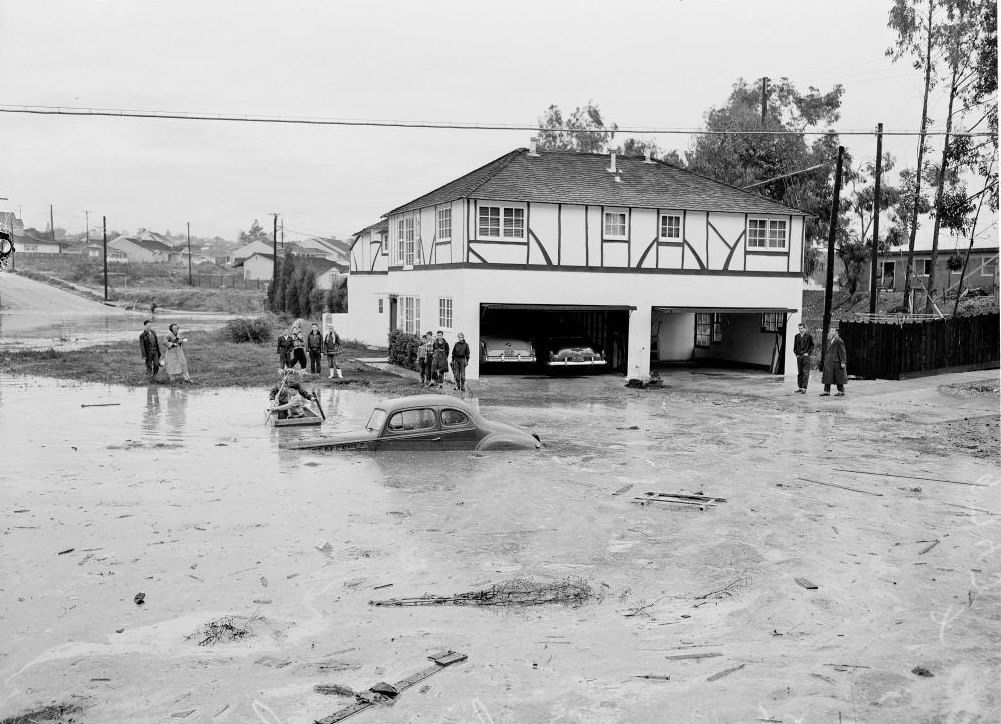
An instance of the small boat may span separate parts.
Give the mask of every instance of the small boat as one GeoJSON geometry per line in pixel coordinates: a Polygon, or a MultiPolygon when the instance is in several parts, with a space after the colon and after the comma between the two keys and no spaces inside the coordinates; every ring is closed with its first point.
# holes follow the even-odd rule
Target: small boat
{"type": "Polygon", "coordinates": [[[272,414],[271,419],[275,427],[296,426],[317,426],[321,425],[323,421],[321,417],[309,407],[304,408],[305,415],[302,417],[294,418],[278,419],[277,414],[272,414]]]}

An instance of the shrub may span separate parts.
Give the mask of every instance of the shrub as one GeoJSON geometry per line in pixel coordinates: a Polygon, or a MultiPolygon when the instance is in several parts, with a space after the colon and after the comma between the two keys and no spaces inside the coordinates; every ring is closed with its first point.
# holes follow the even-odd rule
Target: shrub
{"type": "Polygon", "coordinates": [[[252,319],[244,317],[231,320],[224,325],[223,338],[231,342],[238,343],[252,342],[260,344],[270,341],[272,337],[272,326],[270,320],[265,317],[259,317],[252,319]]]}
{"type": "Polygon", "coordinates": [[[408,333],[395,329],[389,336],[388,362],[412,370],[417,370],[416,360],[420,339],[416,334],[408,333]]]}

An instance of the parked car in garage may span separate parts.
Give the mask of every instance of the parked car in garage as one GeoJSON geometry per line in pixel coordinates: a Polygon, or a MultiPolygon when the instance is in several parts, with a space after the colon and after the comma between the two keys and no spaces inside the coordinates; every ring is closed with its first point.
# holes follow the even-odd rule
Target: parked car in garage
{"type": "Polygon", "coordinates": [[[487,335],[481,338],[480,353],[480,363],[509,362],[536,363],[536,358],[535,348],[531,341],[514,336],[487,335]]]}
{"type": "Polygon", "coordinates": [[[314,449],[400,451],[469,450],[487,451],[541,448],[541,442],[537,435],[510,424],[487,420],[461,399],[445,395],[420,395],[386,400],[374,408],[363,430],[285,443],[281,447],[296,449],[314,449]]]}
{"type": "Polygon", "coordinates": [[[547,354],[546,363],[549,368],[572,367],[586,367],[595,368],[607,365],[603,352],[595,345],[580,336],[572,337],[562,337],[550,339],[547,343],[547,354]]]}

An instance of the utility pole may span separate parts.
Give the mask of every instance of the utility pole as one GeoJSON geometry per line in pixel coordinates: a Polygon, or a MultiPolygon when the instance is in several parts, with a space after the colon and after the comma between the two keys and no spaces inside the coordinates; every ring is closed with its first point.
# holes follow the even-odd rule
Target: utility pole
{"type": "Polygon", "coordinates": [[[107,249],[107,237],[106,216],[102,216],[103,238],[103,253],[104,259],[103,263],[104,267],[104,300],[108,301],[108,272],[107,249]]]}
{"type": "Polygon", "coordinates": [[[53,214],[53,206],[54,205],[50,204],[50,235],[52,240],[55,241],[54,217],[53,214]]]}
{"type": "Polygon", "coordinates": [[[189,286],[193,286],[192,277],[192,266],[191,245],[190,226],[190,222],[187,222],[187,244],[188,256],[189,278],[189,286]]]}
{"type": "Polygon", "coordinates": [[[837,231],[840,202],[840,194],[842,179],[842,167],[844,147],[839,145],[835,174],[828,245],[823,324],[823,333],[821,359],[821,368],[823,368],[826,357],[828,343],[827,342],[831,321],[833,287],[834,273],[835,243],[837,231]]]}
{"type": "Polygon", "coordinates": [[[877,287],[876,289],[879,237],[880,203],[881,188],[883,123],[878,123],[877,128],[876,163],[874,186],[873,213],[873,235],[871,255],[870,284],[869,313],[875,315],[877,300],[877,287]]]}
{"type": "Polygon", "coordinates": [[[284,252],[284,219],[282,216],[281,225],[281,247],[283,254],[284,252]]]}
{"type": "Polygon", "coordinates": [[[767,86],[769,79],[768,77],[762,77],[762,83],[761,114],[761,127],[764,128],[766,123],[767,101],[767,86]]]}
{"type": "Polygon", "coordinates": [[[86,237],[86,243],[88,246],[90,242],[89,215],[89,210],[84,210],[85,216],[86,222],[85,220],[86,227],[85,231],[86,237]]]}
{"type": "Polygon", "coordinates": [[[273,265],[272,284],[276,283],[278,276],[278,217],[280,215],[276,212],[272,212],[273,220],[273,265]]]}

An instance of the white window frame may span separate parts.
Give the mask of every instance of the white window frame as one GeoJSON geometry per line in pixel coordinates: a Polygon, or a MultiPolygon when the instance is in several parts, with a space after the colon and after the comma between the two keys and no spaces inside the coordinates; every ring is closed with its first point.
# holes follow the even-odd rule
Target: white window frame
{"type": "Polygon", "coordinates": [[[411,267],[414,265],[415,253],[415,241],[416,237],[415,226],[415,214],[408,214],[404,219],[404,232],[405,238],[403,267],[411,267]]]}
{"type": "Polygon", "coordinates": [[[663,212],[659,214],[658,231],[658,239],[664,241],[676,240],[680,241],[683,236],[683,226],[682,215],[669,212],[663,212]],[[669,233],[665,234],[665,231],[669,232],[673,230],[669,224],[669,220],[677,220],[676,236],[669,233]]]}
{"type": "Polygon", "coordinates": [[[510,241],[525,241],[527,233],[527,214],[525,206],[514,204],[488,203],[482,204],[478,202],[476,224],[477,238],[482,239],[510,241]],[[483,226],[482,212],[491,210],[496,208],[498,222],[497,233],[490,233],[490,229],[483,226]],[[514,233],[520,230],[520,234],[514,233]]]}
{"type": "Polygon", "coordinates": [[[404,332],[412,334],[420,334],[421,312],[420,297],[414,296],[405,296],[400,298],[400,307],[402,311],[402,327],[404,332]]]}
{"type": "Polygon", "coordinates": [[[436,241],[451,241],[452,235],[452,210],[450,206],[443,208],[436,209],[436,241]]]}
{"type": "Polygon", "coordinates": [[[439,298],[439,328],[452,330],[454,322],[454,310],[452,298],[439,298]]]}
{"type": "Polygon", "coordinates": [[[384,311],[384,302],[383,298],[380,297],[378,300],[378,313],[383,315],[384,311]]]}
{"type": "Polygon", "coordinates": [[[992,277],[997,274],[998,264],[998,256],[993,258],[984,260],[981,266],[981,276],[987,276],[992,277]]]}
{"type": "MultiPolygon", "coordinates": [[[[629,239],[629,214],[627,209],[623,208],[608,208],[604,210],[602,228],[602,239],[607,240],[622,240],[624,241],[629,239]],[[621,216],[623,233],[614,233],[609,231],[609,218],[613,216],[621,216]]],[[[618,223],[614,224],[617,228],[618,223]]]]}
{"type": "Polygon", "coordinates": [[[789,236],[789,227],[787,219],[775,219],[763,217],[749,217],[747,222],[746,235],[747,249],[784,251],[788,250],[789,236]],[[778,233],[781,229],[781,243],[775,243],[778,239],[778,233]]]}
{"type": "Polygon", "coordinates": [[[397,217],[396,232],[396,244],[397,256],[396,263],[402,266],[404,257],[404,218],[402,215],[397,217]]]}

